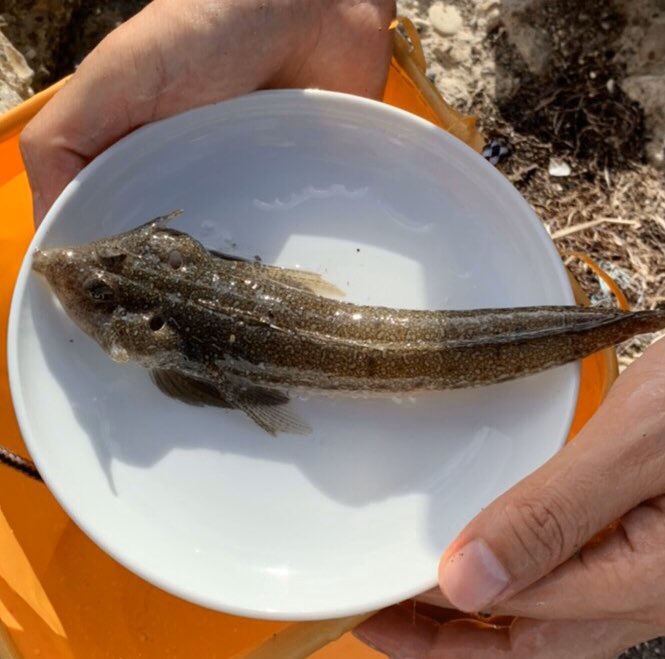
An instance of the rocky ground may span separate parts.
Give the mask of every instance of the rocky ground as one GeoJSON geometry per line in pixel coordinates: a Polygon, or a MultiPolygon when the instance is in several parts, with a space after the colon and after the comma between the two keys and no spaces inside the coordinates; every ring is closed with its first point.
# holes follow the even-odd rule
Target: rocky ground
{"type": "MultiPolygon", "coordinates": [[[[665,7],[665,0],[496,0],[398,0],[398,11],[416,24],[428,58],[429,74],[451,105],[477,116],[487,138],[502,139],[511,155],[499,166],[537,211],[563,254],[582,251],[593,257],[621,285],[633,305],[644,308],[665,304],[665,7]]],[[[0,113],[70,72],[106,33],[146,4],[144,0],[0,0],[0,113]]],[[[610,293],[571,255],[567,260],[596,303],[611,303],[610,293]]],[[[628,659],[665,657],[665,640],[660,639],[631,650],[622,656],[628,659]]],[[[642,337],[620,347],[622,366],[634,359],[654,337],[642,337]]]]}

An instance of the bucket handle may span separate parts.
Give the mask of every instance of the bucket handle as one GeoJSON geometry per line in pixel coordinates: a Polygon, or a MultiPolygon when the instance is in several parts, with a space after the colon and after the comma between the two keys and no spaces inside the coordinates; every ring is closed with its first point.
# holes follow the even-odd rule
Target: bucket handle
{"type": "Polygon", "coordinates": [[[0,446],[0,464],[3,464],[35,480],[42,482],[42,478],[33,462],[27,459],[22,457],[1,445],[0,446]]]}
{"type": "Polygon", "coordinates": [[[422,73],[426,73],[427,67],[426,59],[420,37],[416,27],[411,20],[403,16],[399,16],[390,24],[390,29],[397,29],[401,37],[406,41],[410,56],[422,73]]]}
{"type": "Polygon", "coordinates": [[[582,252],[573,251],[569,252],[563,252],[560,256],[574,258],[586,264],[603,283],[605,283],[615,298],[618,306],[621,310],[626,311],[630,310],[630,304],[625,295],[619,286],[610,275],[605,272],[599,264],[587,255],[582,252]]]}

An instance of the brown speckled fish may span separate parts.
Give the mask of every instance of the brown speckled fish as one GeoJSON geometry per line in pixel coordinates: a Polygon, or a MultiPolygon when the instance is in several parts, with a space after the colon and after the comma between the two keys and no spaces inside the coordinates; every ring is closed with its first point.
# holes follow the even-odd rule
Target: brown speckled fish
{"type": "Polygon", "coordinates": [[[71,318],[117,362],[135,361],[151,370],[155,383],[164,393],[188,403],[214,405],[240,409],[268,432],[306,432],[308,427],[293,415],[287,404],[289,390],[393,393],[471,387],[509,380],[572,361],[633,336],[665,327],[665,311],[624,312],[610,309],[559,306],[461,311],[417,311],[355,305],[326,297],[342,293],[315,274],[250,262],[210,251],[189,236],[166,226],[173,214],[126,233],[77,247],[35,252],[32,268],[45,276],[71,318]]]}

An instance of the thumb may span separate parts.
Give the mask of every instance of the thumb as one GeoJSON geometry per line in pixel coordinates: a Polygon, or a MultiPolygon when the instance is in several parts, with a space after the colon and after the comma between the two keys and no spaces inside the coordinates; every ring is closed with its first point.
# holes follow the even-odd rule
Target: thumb
{"type": "Polygon", "coordinates": [[[546,464],[487,507],[465,528],[444,554],[439,567],[439,584],[444,594],[453,605],[464,611],[483,611],[512,596],[550,572],[573,554],[597,532],[641,502],[665,491],[665,452],[661,449],[665,438],[665,415],[661,409],[665,394],[665,340],[650,349],[618,379],[607,400],[573,443],[566,446],[546,464]]]}

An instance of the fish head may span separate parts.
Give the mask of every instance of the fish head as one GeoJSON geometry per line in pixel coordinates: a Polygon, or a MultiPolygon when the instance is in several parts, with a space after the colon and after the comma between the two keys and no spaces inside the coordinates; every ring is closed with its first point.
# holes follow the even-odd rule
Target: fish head
{"type": "Polygon", "coordinates": [[[101,263],[95,249],[88,245],[78,247],[56,248],[35,251],[32,258],[32,269],[46,279],[52,290],[69,316],[79,327],[93,338],[106,350],[108,343],[108,330],[111,318],[119,305],[119,298],[116,281],[108,276],[108,271],[101,263]]]}
{"type": "Polygon", "coordinates": [[[32,260],[33,270],[45,278],[69,317],[85,332],[116,362],[135,361],[149,367],[156,367],[168,360],[168,356],[180,348],[181,337],[163,308],[164,295],[149,279],[167,281],[177,295],[180,280],[197,276],[197,268],[206,257],[205,249],[191,237],[153,222],[123,234],[74,247],[35,250],[32,260]]]}

